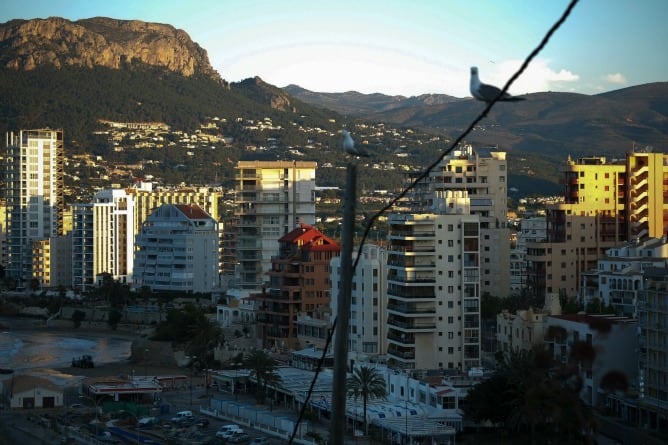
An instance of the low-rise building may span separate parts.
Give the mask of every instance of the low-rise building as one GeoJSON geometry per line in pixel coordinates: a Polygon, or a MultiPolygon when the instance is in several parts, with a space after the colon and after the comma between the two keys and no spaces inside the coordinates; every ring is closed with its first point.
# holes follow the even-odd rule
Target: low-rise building
{"type": "Polygon", "coordinates": [[[613,315],[601,315],[573,314],[549,316],[546,321],[545,344],[558,362],[566,363],[572,359],[573,345],[579,342],[584,342],[590,346],[591,357],[579,358],[583,381],[583,388],[581,392],[581,399],[586,403],[592,406],[597,406],[604,398],[606,391],[601,386],[602,379],[610,372],[622,372],[631,386],[638,382],[638,361],[639,345],[637,329],[638,325],[637,320],[613,315]]]}
{"type": "Polygon", "coordinates": [[[497,351],[508,352],[522,350],[530,350],[536,345],[542,344],[545,325],[545,321],[549,314],[544,311],[535,311],[531,308],[527,310],[518,310],[514,315],[506,310],[497,315],[497,351]]]}

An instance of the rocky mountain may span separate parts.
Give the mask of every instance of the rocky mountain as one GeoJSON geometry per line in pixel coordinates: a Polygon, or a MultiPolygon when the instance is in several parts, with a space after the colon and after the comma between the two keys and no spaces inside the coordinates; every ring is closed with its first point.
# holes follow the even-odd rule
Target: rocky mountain
{"type": "Polygon", "coordinates": [[[222,81],[219,74],[211,67],[206,51],[197,44],[193,42],[185,31],[176,29],[170,25],[130,20],[119,20],[101,17],[71,21],[56,17],[46,19],[14,20],[0,24],[0,66],[10,69],[28,71],[47,65],[57,68],[68,67],[102,67],[117,69],[129,64],[140,63],[150,66],[163,68],[187,77],[197,74],[208,76],[217,81],[222,81]]]}

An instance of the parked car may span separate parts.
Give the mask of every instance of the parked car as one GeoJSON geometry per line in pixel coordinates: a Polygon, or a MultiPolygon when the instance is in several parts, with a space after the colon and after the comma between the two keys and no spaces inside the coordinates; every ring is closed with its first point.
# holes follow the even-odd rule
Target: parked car
{"type": "Polygon", "coordinates": [[[171,418],[171,421],[175,422],[184,421],[182,420],[187,419],[189,420],[194,418],[192,411],[188,410],[184,410],[186,411],[180,411],[176,413],[174,417],[171,418]]]}
{"type": "Polygon", "coordinates": [[[158,424],[159,423],[159,419],[155,417],[143,417],[139,419],[137,423],[139,427],[150,427],[158,424]]]}
{"type": "Polygon", "coordinates": [[[264,436],[260,436],[255,438],[249,443],[252,445],[269,445],[270,443],[270,441],[268,437],[264,436]]]}
{"type": "Polygon", "coordinates": [[[243,432],[241,433],[233,433],[230,437],[225,440],[230,443],[248,443],[251,441],[251,437],[247,434],[243,432]]]}
{"type": "Polygon", "coordinates": [[[244,433],[244,430],[240,426],[232,424],[228,424],[230,425],[225,425],[221,426],[219,430],[216,433],[216,437],[222,438],[228,440],[232,435],[237,434],[244,433]]]}

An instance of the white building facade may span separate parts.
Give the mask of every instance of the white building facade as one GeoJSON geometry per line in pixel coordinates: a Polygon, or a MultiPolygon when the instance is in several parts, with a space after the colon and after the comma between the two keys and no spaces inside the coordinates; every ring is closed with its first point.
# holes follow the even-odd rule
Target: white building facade
{"type": "Polygon", "coordinates": [[[134,248],[134,236],[133,232],[134,218],[134,201],[132,196],[122,189],[107,189],[99,192],[95,195],[92,203],[76,204],[73,207],[72,256],[72,285],[76,290],[85,291],[95,286],[99,275],[105,273],[110,274],[113,279],[122,283],[131,283],[132,279],[134,248]]]}
{"type": "Polygon", "coordinates": [[[138,289],[145,286],[154,291],[195,292],[208,293],[219,289],[218,257],[218,222],[197,205],[180,205],[164,204],[148,216],[136,240],[136,248],[134,266],[134,287],[138,289]]]}
{"type": "MultiPolygon", "coordinates": [[[[371,243],[363,246],[360,259],[354,272],[351,290],[351,303],[349,329],[348,359],[352,362],[368,361],[385,354],[387,350],[387,250],[371,243]]],[[[337,314],[337,302],[340,291],[341,273],[341,257],[334,257],[331,262],[331,271],[332,295],[331,306],[333,315],[337,314]]],[[[353,262],[357,257],[357,250],[354,251],[353,262]]]]}

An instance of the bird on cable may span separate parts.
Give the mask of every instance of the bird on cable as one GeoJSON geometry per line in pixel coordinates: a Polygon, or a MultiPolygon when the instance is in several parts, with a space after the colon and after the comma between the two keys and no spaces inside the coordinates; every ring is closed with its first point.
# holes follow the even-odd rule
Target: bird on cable
{"type": "MultiPolygon", "coordinates": [[[[470,71],[471,75],[470,80],[470,92],[475,99],[488,103],[494,100],[502,91],[497,87],[480,82],[478,75],[478,67],[471,67],[470,71]]],[[[525,98],[513,96],[505,92],[497,101],[504,101],[511,102],[525,100],[525,98]]]]}
{"type": "Polygon", "coordinates": [[[370,155],[362,149],[357,147],[355,147],[355,143],[349,131],[344,129],[342,130],[343,138],[343,147],[344,151],[350,154],[356,156],[360,156],[367,157],[370,155]]]}

